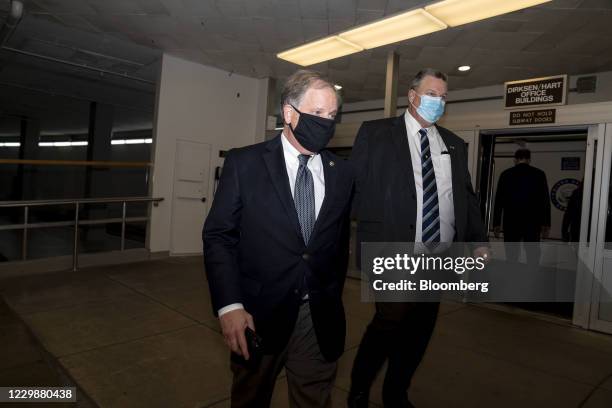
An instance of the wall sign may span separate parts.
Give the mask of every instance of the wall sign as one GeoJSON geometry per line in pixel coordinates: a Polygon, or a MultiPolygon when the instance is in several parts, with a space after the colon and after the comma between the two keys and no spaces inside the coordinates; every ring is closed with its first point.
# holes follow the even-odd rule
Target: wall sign
{"type": "Polygon", "coordinates": [[[578,171],[580,170],[580,157],[562,157],[561,162],[561,170],[565,170],[578,171]]]}
{"type": "Polygon", "coordinates": [[[556,113],[556,109],[545,109],[541,110],[518,111],[510,112],[509,119],[509,125],[529,125],[551,123],[555,122],[556,113]]]}
{"type": "Polygon", "coordinates": [[[504,84],[505,90],[505,108],[510,109],[539,106],[562,105],[566,104],[567,84],[567,75],[554,76],[507,82],[504,84]]]}

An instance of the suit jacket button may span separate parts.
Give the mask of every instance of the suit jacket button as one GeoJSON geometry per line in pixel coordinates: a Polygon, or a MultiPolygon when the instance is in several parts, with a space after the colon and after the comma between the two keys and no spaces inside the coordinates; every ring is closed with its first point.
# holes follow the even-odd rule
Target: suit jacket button
{"type": "Polygon", "coordinates": [[[412,199],[416,199],[416,195],[414,194],[412,194],[412,199]]]}
{"type": "Polygon", "coordinates": [[[414,224],[410,224],[410,229],[414,229],[414,224]]]}
{"type": "Polygon", "coordinates": [[[302,255],[303,260],[308,261],[310,259],[310,255],[306,253],[302,255]]]}
{"type": "Polygon", "coordinates": [[[299,294],[299,290],[298,289],[294,289],[294,294],[297,294],[295,295],[299,294]]]}

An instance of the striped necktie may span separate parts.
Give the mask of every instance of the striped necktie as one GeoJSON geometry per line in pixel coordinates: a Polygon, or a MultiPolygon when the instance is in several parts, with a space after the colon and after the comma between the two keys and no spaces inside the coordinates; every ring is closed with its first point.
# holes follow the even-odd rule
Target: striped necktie
{"type": "Polygon", "coordinates": [[[301,154],[298,156],[299,162],[299,167],[297,173],[294,191],[294,201],[299,221],[304,242],[307,245],[314,227],[315,221],[315,205],[314,184],[312,175],[307,166],[310,156],[301,154]]]}
{"type": "Polygon", "coordinates": [[[422,173],[423,195],[422,224],[422,243],[436,243],[440,242],[440,228],[439,205],[437,187],[434,168],[431,156],[430,146],[426,129],[420,129],[419,133],[421,137],[421,153],[422,173]]]}

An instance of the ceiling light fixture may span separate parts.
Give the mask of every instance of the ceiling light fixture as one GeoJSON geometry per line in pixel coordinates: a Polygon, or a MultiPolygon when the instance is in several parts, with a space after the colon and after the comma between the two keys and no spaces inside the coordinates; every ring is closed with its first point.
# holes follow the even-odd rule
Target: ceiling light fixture
{"type": "Polygon", "coordinates": [[[342,89],[342,86],[337,84],[336,85],[335,83],[334,88],[338,91],[342,89]]]}
{"type": "Polygon", "coordinates": [[[366,49],[374,48],[427,34],[447,28],[445,23],[427,13],[422,9],[417,9],[377,21],[339,34],[340,37],[366,49]]]}
{"type": "Polygon", "coordinates": [[[362,51],[402,41],[460,25],[492,17],[530,7],[552,1],[552,0],[444,0],[425,7],[412,10],[384,18],[380,20],[284,51],[276,55],[280,58],[304,67],[362,51]]]}
{"type": "Polygon", "coordinates": [[[277,54],[277,57],[299,65],[306,66],[355,53],[363,50],[363,48],[337,36],[332,36],[300,46],[291,49],[277,54]]]}
{"type": "Polygon", "coordinates": [[[462,65],[457,68],[458,71],[465,72],[469,71],[471,68],[471,66],[467,65],[462,65]]]}
{"type": "Polygon", "coordinates": [[[448,26],[453,27],[515,11],[552,1],[553,0],[514,0],[510,1],[506,0],[446,0],[424,7],[428,13],[446,23],[448,26]]]}

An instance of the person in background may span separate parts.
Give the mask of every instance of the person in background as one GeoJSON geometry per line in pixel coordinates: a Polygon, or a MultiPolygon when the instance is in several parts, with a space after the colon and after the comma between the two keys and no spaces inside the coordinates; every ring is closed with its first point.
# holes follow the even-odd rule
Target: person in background
{"type": "Polygon", "coordinates": [[[339,99],[333,84],[319,73],[303,70],[295,73],[287,81],[281,94],[281,105],[284,128],[278,136],[267,142],[232,150],[227,155],[219,185],[203,231],[204,259],[214,313],[218,315],[224,338],[231,351],[231,369],[233,373],[231,407],[269,407],[278,373],[285,367],[289,392],[289,407],[328,407],[338,359],[345,348],[345,315],[341,297],[348,263],[349,217],[353,183],[353,175],[348,163],[325,149],[334,132],[339,99]],[[255,359],[250,353],[247,342],[254,332],[260,339],[261,355],[255,359]]]}
{"type": "Polygon", "coordinates": [[[499,237],[503,225],[504,242],[508,243],[506,247],[506,259],[513,262],[517,262],[519,257],[520,241],[524,242],[528,265],[538,265],[540,260],[540,252],[539,245],[527,244],[539,242],[541,238],[547,238],[550,230],[551,218],[551,207],[547,181],[545,173],[541,170],[530,165],[531,159],[531,153],[528,149],[522,148],[516,151],[514,157],[515,166],[502,172],[499,179],[495,200],[493,222],[495,238],[499,237]]]}

